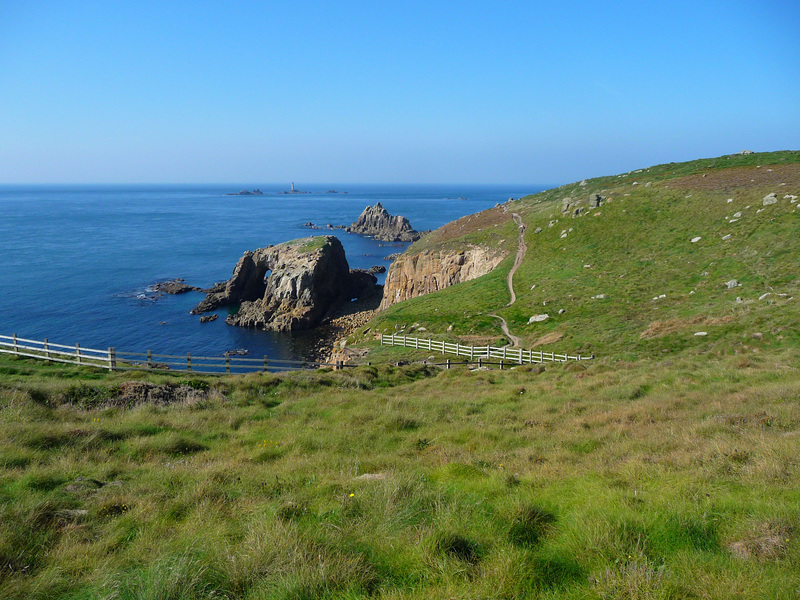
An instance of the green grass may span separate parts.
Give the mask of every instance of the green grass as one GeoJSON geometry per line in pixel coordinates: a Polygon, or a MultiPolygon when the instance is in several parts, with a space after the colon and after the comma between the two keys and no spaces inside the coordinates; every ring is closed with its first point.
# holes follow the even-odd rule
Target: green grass
{"type": "MultiPolygon", "coordinates": [[[[576,374],[558,365],[502,371],[433,370],[415,365],[287,375],[253,375],[206,380],[208,398],[162,406],[81,408],[82,397],[63,393],[76,383],[51,377],[52,366],[20,360],[0,359],[0,366],[29,371],[28,379],[3,383],[0,393],[0,504],[4,526],[0,532],[0,596],[12,598],[209,598],[401,598],[480,597],[621,598],[728,597],[733,584],[742,598],[792,597],[800,584],[800,548],[795,537],[800,523],[795,436],[800,426],[800,383],[796,351],[773,352],[767,361],[753,351],[699,361],[694,356],[626,363],[599,361],[576,374]]],[[[84,385],[95,390],[113,389],[121,375],[107,374],[84,385]]]]}
{"type": "Polygon", "coordinates": [[[298,251],[301,253],[310,253],[321,249],[325,246],[327,238],[324,236],[313,236],[308,238],[304,238],[298,241],[299,245],[298,251]]]}
{"type": "MultiPolygon", "coordinates": [[[[371,331],[392,332],[407,331],[413,323],[434,335],[469,340],[476,336],[503,343],[498,321],[487,315],[494,310],[506,319],[512,332],[523,338],[525,348],[542,343],[546,349],[633,359],[687,351],[698,354],[732,352],[744,343],[766,348],[796,347],[799,340],[797,299],[800,293],[795,264],[800,252],[800,210],[783,195],[800,195],[798,168],[787,174],[785,186],[770,180],[770,169],[798,165],[800,152],[741,155],[645,169],[638,173],[591,180],[536,194],[513,203],[510,209],[521,214],[527,226],[527,256],[513,279],[518,301],[512,307],[503,308],[510,298],[504,281],[514,259],[510,256],[489,275],[389,307],[370,324],[371,331]],[[587,206],[588,195],[596,192],[611,200],[577,218],[561,212],[563,197],[587,206]],[[772,191],[779,192],[779,204],[762,208],[761,197],[772,191]],[[694,175],[700,187],[687,189],[678,176],[694,175]],[[701,186],[706,173],[721,183],[707,190],[701,186]],[[528,324],[530,316],[547,312],[548,321],[528,324]],[[734,278],[742,285],[730,291],[723,285],[734,278]],[[744,215],[733,223],[728,223],[738,211],[744,215]],[[704,330],[707,336],[693,335],[704,330]]],[[[482,231],[444,241],[441,246],[478,243],[482,231]]]]}
{"type": "MultiPolygon", "coordinates": [[[[530,343],[549,333],[564,336],[545,349],[593,350],[599,358],[581,365],[526,366],[502,371],[441,370],[418,363],[392,367],[390,363],[427,358],[428,352],[372,346],[371,365],[344,370],[220,377],[108,371],[0,357],[0,598],[333,599],[543,598],[547,599],[796,598],[800,592],[800,502],[797,440],[800,433],[800,357],[796,308],[797,216],[783,204],[730,225],[723,216],[759,208],[764,189],[677,190],[678,175],[720,170],[714,160],[651,168],[651,187],[617,183],[644,173],[574,184],[516,203],[527,224],[531,257],[517,273],[518,305],[500,311],[530,343]],[[563,218],[560,199],[596,187],[615,199],[597,217],[563,218]],[[566,306],[563,317],[528,326],[528,315],[566,306]],[[720,232],[735,231],[735,246],[720,244],[720,232]],[[733,276],[743,283],[733,291],[719,285],[733,276]],[[687,243],[697,231],[705,243],[687,243]]],[[[486,277],[393,307],[369,326],[412,333],[423,326],[440,338],[499,339],[495,322],[485,314],[507,303],[505,277],[511,259],[486,277]]],[[[787,164],[797,153],[719,158],[753,170],[760,164],[787,164]]]]}

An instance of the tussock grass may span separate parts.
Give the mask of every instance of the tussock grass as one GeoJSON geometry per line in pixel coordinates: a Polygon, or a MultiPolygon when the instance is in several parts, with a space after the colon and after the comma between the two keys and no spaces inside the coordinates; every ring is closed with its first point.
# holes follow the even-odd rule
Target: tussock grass
{"type": "MultiPolygon", "coordinates": [[[[10,359],[4,364],[34,372],[0,391],[0,508],[0,595],[4,597],[325,598],[398,598],[479,597],[620,598],[729,597],[731,581],[743,598],[785,597],[800,584],[796,533],[800,527],[796,435],[800,422],[800,385],[793,355],[776,353],[742,367],[740,355],[720,356],[699,364],[692,356],[629,363],[600,361],[577,373],[556,365],[502,371],[437,371],[420,367],[365,367],[349,372],[208,379],[208,391],[219,395],[211,402],[88,408],[64,401],[62,391],[77,382],[35,375],[51,367],[10,359]],[[27,388],[48,389],[34,400],[27,388]]],[[[112,389],[116,374],[85,384],[112,389]]]]}

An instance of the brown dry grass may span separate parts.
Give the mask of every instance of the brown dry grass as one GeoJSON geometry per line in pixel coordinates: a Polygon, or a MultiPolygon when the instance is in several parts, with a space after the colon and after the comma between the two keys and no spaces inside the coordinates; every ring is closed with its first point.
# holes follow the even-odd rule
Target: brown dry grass
{"type": "Polygon", "coordinates": [[[426,246],[444,243],[448,241],[460,238],[463,236],[480,232],[496,225],[508,222],[512,219],[510,212],[506,212],[502,206],[497,206],[478,213],[466,216],[445,225],[425,236],[424,241],[426,246]]]}
{"type": "Polygon", "coordinates": [[[712,317],[696,316],[690,319],[671,319],[664,321],[655,321],[650,324],[647,329],[640,334],[640,339],[650,339],[675,333],[690,326],[710,326],[726,324],[734,320],[734,316],[729,315],[722,317],[712,317]]]}
{"type": "Polygon", "coordinates": [[[561,340],[564,336],[564,334],[560,332],[551,332],[539,338],[533,343],[533,347],[549,344],[555,343],[561,340]]]}
{"type": "Polygon", "coordinates": [[[702,190],[732,190],[738,188],[749,188],[765,186],[779,186],[781,190],[787,189],[786,193],[796,193],[800,186],[800,163],[769,165],[758,167],[743,167],[715,170],[711,169],[704,173],[669,180],[665,185],[671,189],[691,190],[695,191],[702,190]]]}
{"type": "Polygon", "coordinates": [[[786,555],[792,529],[791,525],[767,522],[763,522],[755,525],[750,535],[743,539],[732,542],[728,547],[732,554],[740,558],[765,561],[778,559],[786,555]]]}

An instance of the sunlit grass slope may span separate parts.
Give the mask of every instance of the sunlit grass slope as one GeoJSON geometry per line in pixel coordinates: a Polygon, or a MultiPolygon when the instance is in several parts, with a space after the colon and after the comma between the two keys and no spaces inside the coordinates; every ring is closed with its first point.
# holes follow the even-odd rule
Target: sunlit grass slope
{"type": "MultiPolygon", "coordinates": [[[[617,176],[594,179],[543,192],[509,204],[504,239],[515,239],[515,227],[510,218],[511,211],[521,214],[527,226],[527,255],[514,280],[517,304],[501,309],[510,299],[504,281],[513,261],[513,252],[497,270],[482,278],[393,306],[379,317],[372,326],[384,332],[413,331],[413,324],[425,327],[429,333],[500,338],[499,322],[486,314],[498,309],[515,334],[522,337],[527,347],[544,344],[546,348],[633,358],[677,351],[730,351],[757,338],[758,344],[770,347],[798,345],[798,258],[800,254],[800,209],[791,196],[800,197],[800,151],[735,156],[658,166],[617,176]],[[604,197],[601,207],[589,208],[589,197],[595,193],[604,197]],[[763,196],[775,192],[778,202],[764,207],[763,196]],[[528,323],[531,315],[549,314],[547,321],[528,323]],[[735,279],[740,285],[729,289],[725,284],[735,279]]],[[[485,236],[483,229],[436,240],[443,246],[464,245],[485,236]]]]}

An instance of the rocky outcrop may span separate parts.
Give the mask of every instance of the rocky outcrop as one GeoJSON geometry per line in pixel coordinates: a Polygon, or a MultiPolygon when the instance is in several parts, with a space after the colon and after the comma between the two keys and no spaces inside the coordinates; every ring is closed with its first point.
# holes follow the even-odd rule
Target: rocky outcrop
{"type": "Polygon", "coordinates": [[[251,191],[244,190],[234,193],[226,193],[227,196],[249,196],[256,195],[260,196],[265,194],[259,189],[255,189],[251,191]]]}
{"type": "Polygon", "coordinates": [[[411,242],[418,240],[422,234],[412,228],[408,218],[398,215],[393,217],[379,202],[372,206],[367,206],[356,221],[350,226],[346,228],[346,232],[368,235],[380,241],[411,242]]]}
{"type": "Polygon", "coordinates": [[[240,326],[282,331],[308,329],[317,325],[332,310],[344,302],[368,293],[374,293],[377,279],[369,273],[350,271],[341,242],[333,236],[305,238],[245,253],[234,268],[233,274],[222,291],[212,292],[191,312],[196,315],[224,306],[239,305],[239,310],[225,319],[228,324],[240,326]]]}
{"type": "Polygon", "coordinates": [[[483,246],[471,246],[461,251],[436,251],[426,250],[417,254],[400,256],[391,266],[385,282],[383,299],[380,306],[381,311],[398,302],[440,290],[455,284],[474,279],[490,272],[507,256],[507,251],[483,246]]]}
{"type": "Polygon", "coordinates": [[[192,291],[202,291],[200,288],[186,284],[183,279],[174,279],[172,280],[157,282],[151,286],[154,291],[175,295],[186,293],[192,291]]]}

